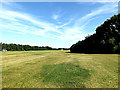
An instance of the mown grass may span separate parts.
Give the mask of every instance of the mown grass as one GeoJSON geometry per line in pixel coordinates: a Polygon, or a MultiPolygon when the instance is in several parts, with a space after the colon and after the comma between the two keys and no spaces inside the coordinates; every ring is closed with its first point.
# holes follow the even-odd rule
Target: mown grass
{"type": "Polygon", "coordinates": [[[40,78],[37,76],[41,75],[39,76],[43,77],[42,82],[44,82],[46,84],[51,84],[55,85],[59,87],[65,87],[63,88],[67,87],[65,88],[72,87],[85,87],[82,83],[86,81],[90,77],[89,70],[84,69],[77,65],[75,65],[71,63],[60,63],[62,64],[52,65],[47,65],[43,67],[42,71],[37,74],[36,77],[36,78],[40,78]]]}
{"type": "Polygon", "coordinates": [[[65,53],[69,51],[58,50],[60,51],[51,50],[49,51],[13,51],[3,52],[2,55],[2,87],[5,88],[117,88],[118,86],[118,55],[116,54],[85,54],[69,53],[65,53]]]}

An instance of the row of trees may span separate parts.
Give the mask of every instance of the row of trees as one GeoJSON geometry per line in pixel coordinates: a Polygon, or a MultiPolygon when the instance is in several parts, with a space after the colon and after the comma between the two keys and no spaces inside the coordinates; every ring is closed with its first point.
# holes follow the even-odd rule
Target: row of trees
{"type": "Polygon", "coordinates": [[[4,49],[8,50],[9,51],[23,51],[36,50],[59,50],[63,49],[64,50],[68,50],[70,48],[54,48],[47,46],[40,46],[42,47],[38,46],[34,46],[26,45],[15,44],[11,44],[1,43],[2,47],[1,50],[4,49]]]}
{"type": "Polygon", "coordinates": [[[85,39],[81,41],[79,41],[75,44],[74,44],[70,47],[70,51],[74,53],[119,53],[120,55],[120,14],[116,15],[115,15],[111,17],[112,18],[106,20],[102,25],[96,28],[96,33],[95,33],[92,35],[85,37],[85,39]]]}

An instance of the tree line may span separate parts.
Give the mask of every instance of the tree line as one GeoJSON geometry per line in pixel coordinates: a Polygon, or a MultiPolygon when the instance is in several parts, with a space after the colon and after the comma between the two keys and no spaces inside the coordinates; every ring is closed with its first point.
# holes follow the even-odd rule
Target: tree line
{"type": "Polygon", "coordinates": [[[54,48],[47,46],[40,46],[42,47],[38,46],[33,46],[27,45],[15,44],[10,43],[12,44],[1,43],[2,47],[1,50],[6,49],[8,51],[24,51],[37,50],[62,50],[60,49],[65,50],[69,50],[69,48],[54,48]]]}
{"type": "Polygon", "coordinates": [[[120,55],[120,14],[112,16],[110,19],[108,19],[101,25],[96,28],[96,32],[92,35],[85,37],[85,39],[81,41],[79,41],[75,44],[74,44],[70,47],[70,51],[73,53],[107,53],[105,54],[114,53],[119,53],[120,55]]]}

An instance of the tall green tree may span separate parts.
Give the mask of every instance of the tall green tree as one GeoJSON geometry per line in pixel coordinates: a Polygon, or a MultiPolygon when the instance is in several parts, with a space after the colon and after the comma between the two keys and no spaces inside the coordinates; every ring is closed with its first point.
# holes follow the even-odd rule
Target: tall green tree
{"type": "Polygon", "coordinates": [[[75,44],[74,44],[70,47],[70,51],[72,52],[85,53],[120,53],[120,14],[112,16],[110,19],[108,19],[101,25],[96,28],[96,33],[92,34],[94,35],[87,36],[84,40],[80,41],[75,44]]]}

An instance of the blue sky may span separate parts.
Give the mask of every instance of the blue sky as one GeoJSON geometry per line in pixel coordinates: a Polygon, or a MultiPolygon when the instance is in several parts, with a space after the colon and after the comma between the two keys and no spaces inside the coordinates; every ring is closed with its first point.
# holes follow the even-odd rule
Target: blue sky
{"type": "Polygon", "coordinates": [[[83,40],[88,34],[90,35],[94,33],[96,28],[97,27],[102,24],[105,20],[118,13],[118,3],[116,2],[48,2],[15,2],[4,2],[0,11],[0,23],[1,21],[0,25],[0,31],[2,36],[1,41],[5,43],[9,43],[24,44],[42,46],[50,46],[55,48],[62,47],[68,48],[69,47],[80,40],[83,40]]]}

